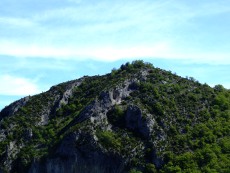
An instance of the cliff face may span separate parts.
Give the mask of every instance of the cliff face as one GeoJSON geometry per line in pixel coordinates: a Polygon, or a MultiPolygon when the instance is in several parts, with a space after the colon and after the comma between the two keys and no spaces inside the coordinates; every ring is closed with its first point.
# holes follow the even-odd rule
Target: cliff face
{"type": "Polygon", "coordinates": [[[112,153],[107,153],[102,151],[97,145],[97,141],[91,136],[82,132],[74,132],[65,137],[54,153],[53,156],[42,161],[35,161],[30,168],[29,173],[41,173],[39,172],[48,173],[86,173],[90,172],[95,173],[107,173],[109,172],[114,173],[118,173],[123,172],[124,168],[124,163],[121,157],[112,153]],[[87,143],[83,142],[87,140],[87,143]]]}
{"type": "Polygon", "coordinates": [[[80,79],[63,83],[53,87],[48,91],[38,95],[27,97],[13,103],[0,112],[0,172],[59,173],[107,173],[150,172],[171,172],[176,171],[189,172],[193,170],[204,172],[211,170],[219,172],[229,171],[229,129],[230,95],[229,91],[220,86],[213,88],[201,84],[193,79],[185,79],[160,69],[154,68],[151,64],[147,64],[140,61],[136,61],[131,64],[122,65],[120,69],[114,70],[109,74],[102,76],[84,77],[80,79]],[[210,155],[206,155],[207,151],[210,155]]]}

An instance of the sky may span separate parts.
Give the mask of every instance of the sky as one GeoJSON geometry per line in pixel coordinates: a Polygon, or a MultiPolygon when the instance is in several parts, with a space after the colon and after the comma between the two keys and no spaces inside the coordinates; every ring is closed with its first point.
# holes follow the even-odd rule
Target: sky
{"type": "Polygon", "coordinates": [[[212,86],[219,84],[230,90],[230,21],[230,0],[224,0],[142,0],[118,0],[114,1],[108,0],[25,0],[0,0],[0,7],[0,110],[12,102],[23,97],[40,93],[59,83],[79,78],[85,75],[102,75],[108,73],[114,68],[119,68],[121,64],[139,59],[152,63],[156,67],[169,70],[183,77],[189,76],[193,77],[202,83],[206,83],[212,86]]]}

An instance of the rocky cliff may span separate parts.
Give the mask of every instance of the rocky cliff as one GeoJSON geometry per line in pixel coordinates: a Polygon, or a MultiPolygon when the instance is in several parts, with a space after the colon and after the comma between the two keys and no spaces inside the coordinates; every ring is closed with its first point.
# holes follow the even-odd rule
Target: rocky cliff
{"type": "Polygon", "coordinates": [[[103,76],[84,77],[76,80],[67,82],[51,87],[49,91],[37,95],[24,98],[11,104],[0,112],[0,172],[57,173],[94,173],[175,172],[189,172],[193,171],[200,172],[228,172],[230,163],[229,154],[230,140],[229,136],[230,128],[229,120],[230,114],[230,92],[219,85],[214,88],[201,84],[192,78],[187,79],[154,67],[150,64],[138,61],[120,66],[121,68],[103,76]]]}

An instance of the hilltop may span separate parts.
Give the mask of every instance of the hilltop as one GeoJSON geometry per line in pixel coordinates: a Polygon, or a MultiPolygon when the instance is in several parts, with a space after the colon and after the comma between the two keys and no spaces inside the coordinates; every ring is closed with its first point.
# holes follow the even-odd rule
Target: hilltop
{"type": "Polygon", "coordinates": [[[15,102],[4,108],[0,113],[0,173],[6,172],[35,173],[132,173],[177,172],[230,172],[230,91],[219,85],[212,88],[206,84],[201,84],[193,78],[184,78],[170,72],[155,67],[151,64],[139,60],[121,65],[120,69],[114,69],[108,74],[100,76],[85,76],[79,79],[62,83],[52,87],[47,91],[34,96],[29,96],[15,102]]]}

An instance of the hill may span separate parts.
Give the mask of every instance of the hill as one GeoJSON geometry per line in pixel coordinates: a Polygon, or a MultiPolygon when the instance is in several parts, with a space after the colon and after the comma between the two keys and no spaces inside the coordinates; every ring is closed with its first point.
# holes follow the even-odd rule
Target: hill
{"type": "Polygon", "coordinates": [[[52,87],[46,92],[33,96],[29,96],[15,102],[3,109],[0,114],[0,172],[41,173],[117,173],[192,172],[219,172],[226,173],[230,171],[230,91],[219,85],[212,88],[205,84],[201,84],[193,78],[183,78],[172,73],[155,67],[151,64],[140,61],[123,64],[118,70],[114,69],[108,74],[101,76],[85,76],[79,79],[63,83],[52,87]]]}

